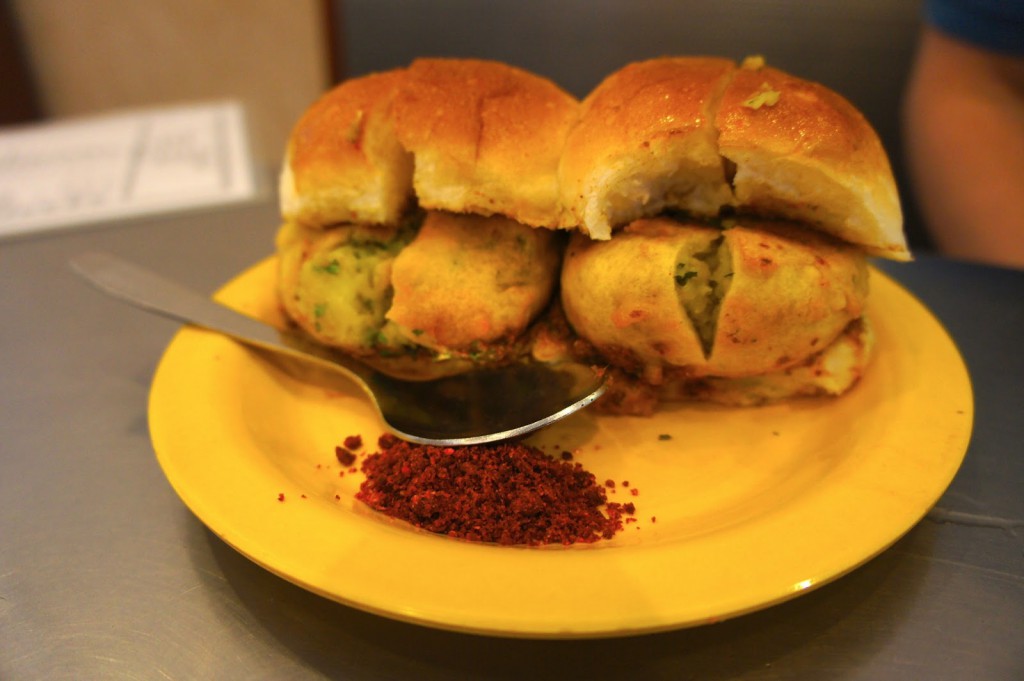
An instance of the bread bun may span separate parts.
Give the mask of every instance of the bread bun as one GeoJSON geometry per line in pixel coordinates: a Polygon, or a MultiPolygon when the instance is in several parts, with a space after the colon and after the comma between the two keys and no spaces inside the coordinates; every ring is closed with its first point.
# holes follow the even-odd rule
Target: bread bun
{"type": "Polygon", "coordinates": [[[411,63],[408,79],[395,99],[394,116],[399,142],[415,157],[414,190],[420,205],[429,209],[486,215],[503,215],[532,226],[556,227],[563,222],[557,187],[557,166],[566,135],[579,116],[577,100],[543,77],[498,62],[458,59],[420,59],[411,63]]]}
{"type": "Polygon", "coordinates": [[[667,57],[631,64],[610,75],[582,101],[580,123],[569,133],[560,168],[561,193],[569,215],[593,239],[608,239],[614,231],[640,217],[657,215],[671,208],[704,217],[735,212],[798,221],[849,242],[872,254],[899,260],[909,259],[895,183],[886,154],[874,130],[851,104],[826,88],[763,66],[763,60],[747,59],[741,67],[725,59],[702,57],[667,57]]]}
{"type": "Polygon", "coordinates": [[[419,59],[408,68],[346,80],[323,96],[306,111],[294,128],[288,142],[279,187],[283,219],[316,228],[345,223],[397,225],[414,200],[422,208],[483,215],[502,215],[531,226],[558,227],[564,223],[557,187],[557,166],[564,138],[578,117],[578,101],[545,78],[498,62],[461,59],[419,59]]]}
{"type": "Polygon", "coordinates": [[[898,260],[909,260],[898,194],[888,158],[876,133],[860,112],[844,98],[821,85],[797,78],[749,59],[733,75],[719,103],[715,118],[720,153],[736,169],[732,181],[737,211],[793,220],[814,227],[862,248],[870,254],[898,260]]]}
{"type": "Polygon", "coordinates": [[[281,209],[284,220],[312,227],[324,227],[344,223],[397,225],[408,206],[411,194],[412,158],[398,143],[390,113],[391,102],[406,78],[406,70],[401,69],[345,81],[325,94],[308,109],[294,127],[287,145],[279,185],[281,209]]]}
{"type": "Polygon", "coordinates": [[[633,63],[610,75],[582,101],[580,121],[568,135],[559,170],[562,198],[571,216],[569,220],[595,239],[609,239],[612,230],[643,216],[657,215],[667,208],[684,207],[693,214],[716,217],[722,207],[731,203],[731,192],[717,148],[713,109],[736,65],[730,60],[719,58],[672,57],[633,63]]]}
{"type": "Polygon", "coordinates": [[[576,234],[568,247],[561,279],[562,306],[572,328],[610,362],[657,384],[672,372],[688,377],[742,377],[781,371],[798,365],[831,344],[850,323],[861,316],[868,291],[865,257],[855,248],[795,226],[744,220],[725,230],[660,218],[638,220],[607,241],[596,241],[576,234]]]}

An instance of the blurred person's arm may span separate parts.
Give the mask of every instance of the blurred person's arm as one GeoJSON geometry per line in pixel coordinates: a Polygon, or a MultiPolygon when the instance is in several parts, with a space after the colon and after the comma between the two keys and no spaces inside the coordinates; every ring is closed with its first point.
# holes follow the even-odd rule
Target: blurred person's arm
{"type": "Polygon", "coordinates": [[[930,232],[940,251],[957,257],[1024,268],[1024,59],[983,50],[927,27],[923,31],[916,62],[908,88],[904,112],[904,132],[909,164],[917,196],[930,232]]]}

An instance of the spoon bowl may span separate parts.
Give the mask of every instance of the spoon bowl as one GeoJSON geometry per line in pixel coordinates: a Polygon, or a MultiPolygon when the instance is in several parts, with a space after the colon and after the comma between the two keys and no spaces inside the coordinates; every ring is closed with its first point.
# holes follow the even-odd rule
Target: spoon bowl
{"type": "Polygon", "coordinates": [[[589,366],[570,362],[548,363],[521,361],[500,367],[481,369],[430,380],[406,380],[388,375],[350,357],[311,342],[296,332],[280,329],[240,313],[143,268],[106,253],[87,252],[70,259],[72,269],[103,292],[145,310],[229,336],[252,347],[282,354],[346,376],[363,390],[373,404],[387,430],[401,439],[422,444],[454,446],[495,442],[525,435],[581,410],[598,398],[605,389],[603,376],[589,366]]]}

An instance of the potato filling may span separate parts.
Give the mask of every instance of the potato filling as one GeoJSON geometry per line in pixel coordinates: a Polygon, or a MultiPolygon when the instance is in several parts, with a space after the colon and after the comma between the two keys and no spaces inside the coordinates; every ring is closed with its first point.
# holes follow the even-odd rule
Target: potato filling
{"type": "Polygon", "coordinates": [[[730,252],[722,235],[705,242],[689,242],[678,252],[674,275],[676,290],[680,302],[698,334],[705,357],[710,356],[714,341],[720,307],[729,287],[733,274],[730,252]]]}
{"type": "Polygon", "coordinates": [[[313,336],[327,343],[358,353],[372,352],[387,353],[402,352],[406,342],[384,318],[392,300],[391,269],[395,257],[412,239],[416,231],[416,225],[409,225],[392,233],[377,234],[371,230],[348,226],[332,230],[331,241],[314,250],[300,265],[290,304],[300,322],[313,336]]]}

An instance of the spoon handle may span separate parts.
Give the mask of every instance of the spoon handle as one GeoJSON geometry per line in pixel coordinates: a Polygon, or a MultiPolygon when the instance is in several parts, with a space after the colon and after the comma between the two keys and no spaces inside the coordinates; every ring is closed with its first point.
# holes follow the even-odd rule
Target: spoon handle
{"type": "Polygon", "coordinates": [[[99,252],[87,252],[72,257],[69,262],[72,269],[103,292],[147,310],[175,320],[226,333],[234,337],[263,345],[279,346],[278,331],[271,326],[239,313],[177,283],[167,280],[152,272],[108,254],[99,252]]]}
{"type": "Polygon", "coordinates": [[[287,334],[270,325],[240,313],[196,292],[145,269],[106,253],[86,252],[72,257],[69,263],[73,270],[106,294],[151,312],[179,321],[222,333],[242,342],[291,356],[313,361],[342,373],[361,384],[363,379],[343,366],[287,344],[287,334]]]}

